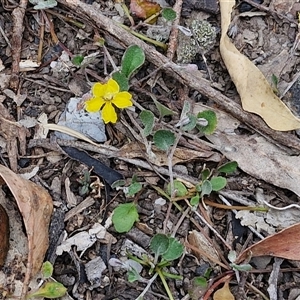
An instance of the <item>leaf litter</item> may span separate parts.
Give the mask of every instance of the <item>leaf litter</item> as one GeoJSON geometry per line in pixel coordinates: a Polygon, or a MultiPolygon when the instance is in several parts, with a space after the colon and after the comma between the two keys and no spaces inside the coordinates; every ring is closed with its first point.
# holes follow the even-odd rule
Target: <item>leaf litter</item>
{"type": "MultiPolygon", "coordinates": [[[[289,260],[296,259],[297,239],[293,239],[289,247],[283,246],[298,230],[297,207],[288,207],[283,211],[275,208],[297,203],[298,192],[297,156],[293,155],[298,147],[296,137],[288,132],[281,135],[266,128],[262,120],[242,111],[232,100],[238,96],[233,89],[226,90],[230,81],[223,68],[214,62],[220,60],[217,48],[212,44],[205,54],[208,70],[190,72],[188,68],[167,61],[161,54],[114,23],[101,13],[114,11],[114,4],[100,1],[93,4],[99,8],[97,17],[89,5],[78,1],[70,2],[61,1],[59,6],[80,11],[98,24],[105,36],[106,50],[88,42],[85,37],[93,38],[93,27],[81,30],[82,40],[73,37],[78,34],[60,25],[59,19],[55,19],[55,30],[62,41],[67,41],[68,53],[80,51],[88,53],[101,49],[92,64],[88,62],[82,67],[74,67],[70,59],[60,65],[62,69],[48,69],[51,78],[61,85],[62,92],[37,73],[31,78],[26,74],[22,92],[7,93],[2,101],[4,113],[1,130],[4,158],[9,158],[10,167],[13,171],[26,173],[25,165],[39,166],[31,179],[43,185],[53,196],[55,209],[50,226],[50,246],[45,245],[42,249],[55,265],[54,275],[62,281],[74,299],[82,297],[127,297],[135,299],[146,285],[145,299],[153,299],[152,294],[164,294],[163,289],[148,284],[149,277],[146,269],[138,269],[140,282],[132,289],[126,283],[129,279],[120,270],[108,268],[108,260],[111,255],[126,261],[129,251],[141,259],[149,254],[150,239],[164,232],[177,237],[167,239],[179,249],[190,232],[198,236],[199,232],[206,231],[196,244],[194,240],[180,259],[183,267],[175,264],[168,266],[168,270],[181,276],[193,290],[189,293],[196,299],[202,295],[207,298],[210,293],[194,285],[196,276],[200,276],[205,283],[212,279],[213,299],[240,299],[233,287],[237,279],[243,275],[241,263],[253,256],[271,255],[285,258],[292,274],[297,272],[289,260]],[[56,124],[72,93],[66,87],[73,76],[105,82],[110,74],[116,71],[115,61],[121,66],[123,50],[120,45],[136,44],[144,50],[147,67],[141,64],[138,70],[130,67],[121,77],[131,85],[123,84],[134,94],[136,111],[123,111],[120,120],[115,127],[106,126],[108,143],[102,145],[90,140],[85,131],[81,134],[56,124]],[[170,202],[178,185],[172,176],[181,180],[185,193],[189,193],[207,169],[212,173],[225,162],[221,154],[229,160],[235,160],[240,168],[231,175],[226,175],[226,198],[236,201],[246,198],[250,204],[240,204],[246,206],[264,205],[269,212],[245,212],[248,218],[260,217],[268,227],[256,228],[259,237],[267,237],[260,242],[255,238],[245,239],[249,234],[248,228],[243,227],[244,233],[236,231],[239,223],[233,215],[226,214],[223,209],[206,207],[203,201],[196,209],[187,201],[190,197],[170,202]],[[202,110],[211,109],[217,113],[217,131],[209,130],[205,137],[194,130],[196,123],[184,128],[189,132],[182,132],[183,126],[178,120],[183,104],[187,100],[192,103],[193,109],[185,114],[188,120],[197,120],[187,114],[195,112],[196,117],[202,110]],[[251,244],[235,261],[235,270],[224,276],[212,262],[219,264],[224,271],[229,269],[227,257],[229,250],[246,247],[251,244]],[[132,218],[122,220],[123,212],[118,218],[122,228],[111,226],[114,214],[123,202],[135,208],[132,218]],[[36,128],[31,127],[30,131],[14,120],[23,121],[26,117],[37,118],[43,111],[47,117],[36,128]],[[59,130],[79,138],[81,142],[53,139],[52,130],[59,130]],[[145,108],[155,115],[150,124],[139,119],[137,112],[145,108]],[[152,137],[158,130],[162,131],[172,129],[172,137],[156,136],[154,140],[162,150],[157,150],[152,144],[152,137]],[[264,194],[273,194],[259,204],[256,187],[262,188],[264,194]],[[61,269],[71,267],[76,271],[68,275],[73,283],[63,278],[61,269]],[[87,280],[83,285],[80,281],[80,265],[84,265],[87,275],[87,280]],[[92,232],[94,226],[101,226],[107,239],[92,232]],[[212,88],[206,79],[210,73],[213,80],[222,93],[212,88]],[[10,114],[16,109],[9,101],[10,95],[19,102],[13,119],[10,114]],[[206,261],[202,259],[204,245],[212,249],[206,261]],[[145,78],[154,76],[156,80],[149,87],[145,78]],[[232,229],[226,232],[223,225],[231,220],[232,229]],[[112,189],[120,180],[124,186],[116,190],[112,189]],[[214,270],[213,275],[205,275],[204,268],[214,270]],[[70,198],[72,198],[72,213],[65,217],[65,212],[70,212],[70,198]],[[288,220],[285,225],[290,227],[274,234],[288,220]],[[147,176],[158,186],[148,185],[147,176]],[[162,205],[154,205],[155,201],[163,198],[162,205]],[[43,78],[46,85],[39,85],[38,78],[43,78]],[[64,189],[59,187],[54,190],[55,182],[59,182],[64,189]],[[49,89],[51,97],[41,97],[49,89]],[[219,106],[219,110],[211,103],[214,99],[219,106]],[[131,229],[128,233],[120,234],[115,233],[131,229]],[[88,168],[92,176],[84,176],[88,168]],[[169,195],[165,194],[165,186],[169,187],[169,195]],[[50,159],[49,154],[56,155],[56,159],[50,159]],[[207,105],[199,106],[198,99],[207,105]],[[74,281],[80,289],[74,290],[74,281]],[[205,234],[213,239],[208,242],[205,234]],[[238,193],[240,197],[232,197],[238,193]]],[[[260,114],[269,126],[278,130],[287,130],[298,128],[298,120],[275,94],[261,75],[240,76],[251,81],[251,87],[244,92],[229,69],[242,101],[252,95],[254,86],[262,86],[263,98],[267,95],[275,103],[271,110],[268,103],[254,102],[243,104],[245,109],[260,114]],[[279,119],[284,111],[287,118],[282,123],[279,119]]],[[[273,295],[284,283],[278,280],[278,264],[268,265],[274,269],[269,281],[264,277],[261,295],[273,295]]],[[[167,279],[175,299],[187,296],[189,292],[183,282],[167,279]]],[[[151,13],[155,13],[147,1],[131,1],[131,9],[137,19],[150,17],[137,11],[137,4],[151,13]]],[[[218,202],[216,194],[203,183],[199,196],[218,202]]],[[[238,287],[243,292],[248,291],[247,298],[254,299],[260,291],[248,285],[238,287]]],[[[221,49],[223,40],[230,44],[226,34],[229,23],[222,26],[221,49]]],[[[292,65],[298,63],[294,56],[289,68],[290,76],[296,75],[292,65]]],[[[255,51],[246,46],[244,50],[245,55],[254,55],[255,51]]],[[[194,55],[192,63],[197,63],[202,51],[194,55]]],[[[32,212],[22,213],[28,235],[26,216],[32,212]]],[[[249,33],[248,37],[254,36],[250,46],[255,47],[255,34],[249,33]]],[[[230,53],[229,58],[223,58],[228,68],[228,61],[233,57],[230,53]]],[[[256,18],[273,18],[260,14],[256,18]]],[[[5,73],[10,65],[4,61],[5,73]]],[[[39,266],[44,257],[35,260],[39,266]]],[[[248,69],[255,70],[249,60],[248,69]]],[[[23,39],[28,40],[30,33],[26,33],[23,39]]],[[[252,221],[247,227],[256,227],[252,221]]],[[[136,27],[142,35],[143,28],[136,27]]],[[[191,19],[199,12],[192,12],[191,19]]],[[[281,77],[279,81],[284,81],[288,77],[281,77]]],[[[82,98],[84,92],[75,95],[82,98]]],[[[40,233],[48,231],[40,227],[40,233]]],[[[15,66],[13,73],[18,74],[15,66]]],[[[247,26],[256,23],[250,21],[247,26]]],[[[205,20],[212,16],[206,15],[205,20]]]]}

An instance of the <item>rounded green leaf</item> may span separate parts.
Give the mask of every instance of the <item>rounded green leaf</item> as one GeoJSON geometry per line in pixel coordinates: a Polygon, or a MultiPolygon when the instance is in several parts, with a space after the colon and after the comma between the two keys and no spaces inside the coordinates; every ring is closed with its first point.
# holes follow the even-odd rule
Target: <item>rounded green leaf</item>
{"type": "Polygon", "coordinates": [[[222,165],[218,168],[218,172],[220,173],[224,173],[229,174],[235,172],[237,170],[238,164],[236,161],[233,161],[226,163],[222,165]]]}
{"type": "Polygon", "coordinates": [[[118,71],[112,74],[112,78],[117,82],[120,88],[120,91],[128,91],[129,87],[129,82],[127,77],[122,73],[118,71]]]}
{"type": "Polygon", "coordinates": [[[44,278],[46,279],[51,277],[53,272],[53,265],[48,261],[47,261],[43,263],[41,271],[44,278]]]}
{"type": "Polygon", "coordinates": [[[115,208],[113,212],[112,221],[117,232],[121,233],[126,232],[128,232],[133,226],[136,221],[138,221],[139,217],[136,206],[134,203],[124,203],[126,204],[121,204],[116,208],[115,208]]]}
{"type": "Polygon", "coordinates": [[[198,286],[202,288],[207,288],[208,284],[207,280],[206,278],[201,276],[202,277],[196,277],[193,279],[193,283],[198,286]]]}
{"type": "Polygon", "coordinates": [[[151,239],[150,243],[150,247],[151,251],[155,254],[155,256],[161,255],[166,252],[169,246],[169,238],[164,234],[157,234],[151,239]]]}
{"type": "Polygon", "coordinates": [[[182,125],[182,130],[187,131],[189,131],[195,128],[197,123],[197,117],[194,115],[188,115],[189,121],[189,123],[183,126],[182,125]]]}
{"type": "Polygon", "coordinates": [[[171,8],[164,8],[162,11],[162,17],[168,21],[171,21],[175,19],[176,17],[176,12],[171,8]]]}
{"type": "MultiPolygon", "coordinates": [[[[176,191],[175,196],[178,197],[182,197],[186,195],[187,195],[188,192],[186,186],[181,182],[177,180],[174,180],[173,184],[174,186],[174,190],[176,191]]],[[[172,195],[171,188],[171,184],[169,183],[167,186],[167,192],[171,197],[172,195]]]]}
{"type": "Polygon", "coordinates": [[[145,137],[147,137],[152,131],[154,124],[154,115],[151,111],[147,110],[143,110],[139,115],[142,122],[144,126],[144,132],[143,132],[145,137]]]}
{"type": "Polygon", "coordinates": [[[217,177],[212,177],[210,181],[212,188],[213,191],[218,191],[222,189],[226,186],[227,182],[226,178],[219,176],[215,176],[217,177]]]}
{"type": "Polygon", "coordinates": [[[84,60],[84,56],[82,55],[77,55],[72,58],[72,63],[76,66],[80,66],[83,60],[84,60]]]}
{"type": "Polygon", "coordinates": [[[212,185],[210,181],[206,180],[204,180],[202,184],[201,198],[202,197],[205,195],[209,195],[212,191],[212,185]]]}
{"type": "Polygon", "coordinates": [[[178,258],[182,255],[184,250],[184,246],[176,239],[172,237],[169,237],[169,246],[166,252],[164,252],[162,256],[165,260],[170,261],[174,260],[178,258]]]}
{"type": "Polygon", "coordinates": [[[208,125],[206,126],[197,125],[198,130],[199,130],[205,134],[212,134],[215,130],[217,126],[217,117],[214,111],[210,110],[206,110],[199,113],[198,112],[197,118],[203,118],[207,120],[208,121],[208,125]]]}
{"type": "Polygon", "coordinates": [[[121,71],[128,79],[132,74],[133,72],[137,70],[140,66],[142,66],[145,61],[145,56],[144,52],[140,47],[136,45],[131,45],[133,46],[128,47],[125,52],[122,59],[121,66],[121,71]]]}
{"type": "Polygon", "coordinates": [[[133,196],[137,193],[142,189],[142,184],[138,182],[136,182],[132,183],[128,188],[128,191],[127,196],[133,196]]]}
{"type": "Polygon", "coordinates": [[[198,205],[200,201],[200,197],[198,193],[190,199],[190,204],[193,206],[197,206],[198,205]]]}
{"type": "Polygon", "coordinates": [[[153,137],[153,141],[156,147],[157,147],[161,150],[166,151],[174,144],[175,140],[175,134],[172,132],[168,130],[159,130],[157,131],[156,131],[153,137]]]}

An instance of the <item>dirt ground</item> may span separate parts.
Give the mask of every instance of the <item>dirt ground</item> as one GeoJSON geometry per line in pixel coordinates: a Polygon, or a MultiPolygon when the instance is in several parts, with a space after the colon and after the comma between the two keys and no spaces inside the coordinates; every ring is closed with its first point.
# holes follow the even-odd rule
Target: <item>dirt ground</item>
{"type": "MultiPolygon", "coordinates": [[[[62,299],[138,299],[152,276],[146,266],[140,274],[145,280],[130,282],[126,270],[109,262],[112,258],[127,261],[128,252],[142,259],[142,254],[153,255],[149,247],[151,239],[158,233],[173,234],[185,247],[184,253],[167,268],[168,273],[180,275],[180,279],[166,279],[174,299],[300,299],[299,262],[286,255],[248,257],[242,263],[252,265],[251,271],[235,271],[228,256],[233,249],[238,255],[261,240],[299,222],[299,167],[298,160],[300,145],[297,130],[280,132],[270,129],[259,116],[243,111],[240,98],[220,54],[221,17],[218,3],[206,1],[169,1],[157,1],[162,7],[171,6],[180,14],[179,25],[189,28],[194,20],[208,21],[216,34],[210,45],[185,62],[181,51],[192,40],[170,22],[166,23],[161,16],[151,25],[143,23],[143,19],[133,14],[134,26],[130,22],[119,1],[79,1],[59,0],[56,6],[42,10],[34,9],[32,3],[26,1],[2,0],[0,6],[0,136],[1,164],[47,190],[53,201],[54,207],[49,228],[49,241],[44,260],[52,263],[54,267],[53,278],[65,286],[69,295],[62,299]],[[71,98],[88,99],[93,82],[105,83],[121,62],[125,49],[133,44],[140,46],[145,54],[145,63],[131,76],[129,89],[134,101],[133,108],[120,111],[117,124],[96,125],[97,145],[80,138],[73,138],[57,133],[57,128],[41,124],[57,124],[62,119],[71,98]],[[192,208],[187,197],[171,203],[163,192],[171,180],[178,179],[189,189],[199,182],[204,169],[214,170],[229,161],[237,161],[238,167],[234,173],[225,175],[228,184],[221,191],[209,193],[196,208],[192,208]],[[138,115],[145,109],[152,111],[156,117],[154,128],[171,130],[176,133],[177,145],[174,149],[173,162],[168,161],[172,154],[153,148],[156,159],[150,159],[146,143],[153,138],[143,136],[143,125],[138,115]],[[204,135],[195,130],[183,133],[176,126],[186,102],[190,103],[193,113],[208,109],[217,112],[218,126],[214,135],[204,135]],[[118,205],[129,202],[136,203],[139,219],[128,232],[118,232],[112,224],[112,212],[118,205]],[[134,36],[128,29],[163,43],[169,43],[168,51],[134,36]],[[174,114],[160,118],[154,99],[171,110],[174,114]],[[263,206],[270,209],[268,213],[238,209],[242,207],[263,206]],[[134,182],[140,183],[142,188],[131,196],[126,189],[134,182]],[[125,187],[117,188],[111,186],[112,178],[125,179],[125,187]],[[195,283],[195,278],[206,278],[208,286],[202,287],[195,283]],[[81,54],[85,60],[80,66],[74,64],[73,58],[81,54]],[[217,293],[228,281],[231,294],[217,293]],[[66,248],[61,249],[63,242],[74,236],[75,240],[66,248]],[[89,236],[80,245],[80,234],[89,236]],[[96,236],[88,232],[96,228],[100,228],[96,236]],[[20,70],[19,59],[25,63],[20,70]]],[[[232,16],[231,39],[238,50],[260,69],[276,93],[295,115],[300,117],[300,41],[298,21],[299,1],[269,0],[262,3],[236,3],[232,16]]],[[[18,251],[3,265],[0,299],[14,299],[17,288],[23,281],[27,258],[18,251]]],[[[9,215],[11,231],[19,226],[19,233],[11,233],[10,249],[26,237],[24,226],[12,193],[7,185],[3,185],[4,200],[0,202],[7,211],[15,211],[9,215]]],[[[171,299],[158,276],[147,290],[143,299],[171,299]]],[[[89,124],[84,136],[92,139],[89,124]]],[[[128,8],[131,1],[124,1],[128,8]]]]}

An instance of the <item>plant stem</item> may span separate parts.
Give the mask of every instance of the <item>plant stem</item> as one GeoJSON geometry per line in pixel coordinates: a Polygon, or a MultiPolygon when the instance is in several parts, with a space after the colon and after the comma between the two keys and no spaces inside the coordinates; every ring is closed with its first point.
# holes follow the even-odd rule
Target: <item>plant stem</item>
{"type": "Polygon", "coordinates": [[[158,273],[155,273],[153,277],[149,280],[147,285],[143,291],[135,300],[139,300],[143,298],[141,297],[145,297],[144,296],[149,289],[152,284],[158,275],[158,273]]]}
{"type": "Polygon", "coordinates": [[[135,36],[143,40],[151,43],[164,49],[165,50],[167,50],[167,46],[166,44],[152,39],[142,34],[136,32],[132,30],[127,26],[123,24],[117,24],[120,26],[124,29],[126,30],[135,36]]]}
{"type": "Polygon", "coordinates": [[[156,270],[155,270],[159,276],[167,293],[170,300],[174,300],[174,299],[169,288],[164,276],[160,268],[156,268],[156,270]]]}

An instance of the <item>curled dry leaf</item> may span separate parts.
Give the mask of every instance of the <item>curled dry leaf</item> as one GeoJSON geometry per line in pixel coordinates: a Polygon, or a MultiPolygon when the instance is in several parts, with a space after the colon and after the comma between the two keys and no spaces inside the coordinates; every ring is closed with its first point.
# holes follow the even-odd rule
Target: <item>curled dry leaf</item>
{"type": "Polygon", "coordinates": [[[221,26],[222,28],[220,44],[220,51],[225,64],[241,98],[243,109],[250,112],[255,113],[261,116],[267,124],[270,127],[275,130],[284,131],[292,130],[300,128],[300,119],[296,118],[289,109],[274,93],[272,88],[260,70],[246,57],[239,52],[230,40],[227,33],[231,20],[231,14],[232,8],[235,4],[235,0],[220,0],[221,14],[221,26]]]}
{"type": "Polygon", "coordinates": [[[7,185],[11,191],[16,201],[24,221],[28,242],[28,257],[27,268],[24,281],[22,300],[27,291],[27,286],[31,277],[35,275],[40,269],[46,252],[48,248],[48,228],[53,207],[52,199],[46,190],[32,182],[21,177],[9,169],[1,165],[0,166],[0,174],[3,180],[7,185]]]}
{"type": "Polygon", "coordinates": [[[237,259],[236,263],[239,264],[248,257],[265,256],[265,255],[284,258],[294,260],[300,260],[300,254],[299,250],[300,246],[300,222],[287,228],[275,234],[270,236],[255,244],[249,247],[242,252],[237,259]]]}
{"type": "Polygon", "coordinates": [[[152,1],[144,0],[131,0],[130,5],[130,11],[138,17],[142,19],[145,19],[156,13],[160,11],[160,5],[152,1]]]}
{"type": "Polygon", "coordinates": [[[225,282],[223,287],[215,292],[213,296],[213,299],[216,300],[233,300],[235,299],[229,288],[229,281],[225,282]]]}
{"type": "Polygon", "coordinates": [[[6,212],[2,205],[0,205],[0,266],[1,268],[4,264],[9,248],[9,220],[6,212]]]}

